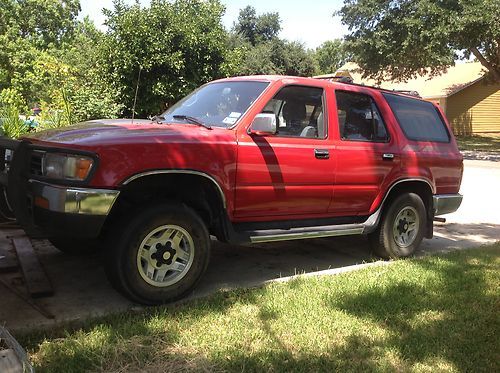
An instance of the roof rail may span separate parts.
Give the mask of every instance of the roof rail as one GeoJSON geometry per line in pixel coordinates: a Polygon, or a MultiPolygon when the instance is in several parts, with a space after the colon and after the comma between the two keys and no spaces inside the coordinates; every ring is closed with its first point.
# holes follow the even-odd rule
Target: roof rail
{"type": "Polygon", "coordinates": [[[351,77],[340,76],[334,77],[336,76],[317,76],[319,77],[314,77],[315,79],[328,80],[332,82],[342,83],[356,86],[370,88],[379,90],[387,92],[393,92],[402,94],[419,98],[422,98],[419,93],[415,90],[400,90],[392,89],[392,90],[379,87],[375,86],[368,85],[356,83],[354,83],[351,77]]]}
{"type": "Polygon", "coordinates": [[[420,94],[417,91],[413,90],[396,90],[394,89],[393,91],[398,93],[402,93],[408,95],[414,96],[420,98],[421,98],[420,94]]]}

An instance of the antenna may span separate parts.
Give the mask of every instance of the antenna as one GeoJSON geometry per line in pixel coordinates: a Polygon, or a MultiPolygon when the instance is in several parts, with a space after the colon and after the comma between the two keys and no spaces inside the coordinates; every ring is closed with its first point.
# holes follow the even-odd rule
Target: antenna
{"type": "Polygon", "coordinates": [[[135,92],[134,102],[133,106],[132,115],[132,124],[133,124],[135,116],[135,111],[137,99],[139,84],[141,75],[142,67],[143,66],[139,66],[139,69],[137,81],[135,92]]]}

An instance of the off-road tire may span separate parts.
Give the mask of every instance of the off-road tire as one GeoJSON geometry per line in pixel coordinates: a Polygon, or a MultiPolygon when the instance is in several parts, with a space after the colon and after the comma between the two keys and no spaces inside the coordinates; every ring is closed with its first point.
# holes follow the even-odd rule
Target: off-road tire
{"type": "Polygon", "coordinates": [[[144,208],[137,214],[128,219],[123,220],[113,228],[107,239],[107,249],[105,255],[105,270],[108,278],[115,289],[134,302],[146,305],[156,305],[174,301],[183,297],[192,291],[203,275],[209,263],[211,243],[208,231],[203,221],[193,209],[180,204],[162,204],[144,208]],[[148,235],[156,229],[169,225],[179,226],[188,233],[194,245],[193,258],[190,266],[182,278],[175,283],[165,287],[157,287],[145,281],[138,264],[138,256],[141,246],[148,235]]]}
{"type": "Polygon", "coordinates": [[[427,218],[426,208],[420,196],[414,193],[404,193],[394,199],[388,208],[385,210],[378,228],[373,233],[369,234],[369,239],[373,252],[377,255],[385,259],[393,259],[411,256],[419,246],[424,236],[427,218]],[[395,221],[399,214],[404,210],[416,215],[418,222],[418,227],[414,238],[408,246],[398,244],[396,236],[394,233],[395,227],[395,221]]]}

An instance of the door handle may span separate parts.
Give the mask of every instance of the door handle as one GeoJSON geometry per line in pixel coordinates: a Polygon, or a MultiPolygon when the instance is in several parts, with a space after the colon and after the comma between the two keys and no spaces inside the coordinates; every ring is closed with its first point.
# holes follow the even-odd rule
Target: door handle
{"type": "Polygon", "coordinates": [[[314,151],[316,159],[329,159],[329,150],[325,149],[315,149],[314,151]]]}
{"type": "Polygon", "coordinates": [[[393,160],[395,156],[393,153],[385,153],[382,155],[382,159],[385,160],[393,160]]]}

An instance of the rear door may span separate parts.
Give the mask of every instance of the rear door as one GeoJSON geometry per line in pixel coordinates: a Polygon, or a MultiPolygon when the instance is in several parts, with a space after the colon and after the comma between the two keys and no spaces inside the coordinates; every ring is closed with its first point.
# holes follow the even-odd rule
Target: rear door
{"type": "Polygon", "coordinates": [[[331,140],[327,129],[329,120],[326,115],[327,94],[319,82],[314,86],[314,82],[309,85],[289,85],[278,88],[272,99],[262,103],[259,112],[276,114],[278,124],[278,132],[274,135],[257,136],[248,133],[248,126],[238,130],[238,157],[235,199],[235,218],[245,220],[290,219],[310,218],[327,214],[333,191],[335,161],[331,140]]]}
{"type": "Polygon", "coordinates": [[[354,86],[348,86],[344,88],[335,90],[335,95],[337,120],[335,145],[337,158],[337,165],[333,200],[329,210],[332,214],[346,216],[367,215],[372,212],[377,198],[388,182],[394,178],[400,167],[400,154],[395,137],[385,121],[381,109],[384,103],[382,97],[373,95],[367,90],[354,86]]]}

